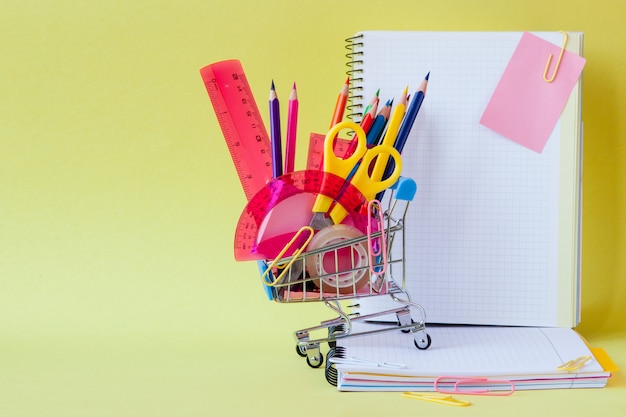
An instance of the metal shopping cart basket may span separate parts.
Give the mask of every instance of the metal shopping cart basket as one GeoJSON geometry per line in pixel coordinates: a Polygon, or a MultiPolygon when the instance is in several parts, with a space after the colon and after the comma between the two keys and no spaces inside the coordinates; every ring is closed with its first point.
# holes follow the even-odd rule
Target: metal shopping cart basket
{"type": "Polygon", "coordinates": [[[419,349],[427,349],[432,341],[426,331],[424,307],[413,302],[406,288],[407,272],[405,266],[405,229],[404,224],[410,202],[413,198],[416,190],[415,182],[408,178],[401,178],[391,190],[390,198],[386,199],[385,210],[379,204],[367,206],[376,221],[367,224],[379,224],[378,230],[369,230],[365,236],[344,225],[330,226],[317,232],[313,238],[322,241],[322,245],[315,245],[313,240],[301,251],[296,251],[290,256],[283,257],[279,254],[276,259],[259,262],[262,281],[270,299],[280,303],[322,302],[338,316],[322,322],[319,325],[295,331],[296,350],[299,355],[305,357],[309,366],[316,368],[322,365],[324,359],[319,344],[326,343],[334,349],[337,339],[387,331],[413,332],[415,346],[419,349]],[[342,301],[375,296],[389,296],[394,302],[395,308],[368,314],[348,313],[342,301]],[[353,323],[359,321],[369,321],[395,313],[397,321],[365,331],[354,331],[353,323]],[[417,320],[413,320],[411,306],[420,316],[417,320]]]}

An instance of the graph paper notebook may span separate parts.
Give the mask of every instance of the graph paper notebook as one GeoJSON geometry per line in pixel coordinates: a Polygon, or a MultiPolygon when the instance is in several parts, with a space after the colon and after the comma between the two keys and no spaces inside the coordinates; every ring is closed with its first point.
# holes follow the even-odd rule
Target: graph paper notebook
{"type": "Polygon", "coordinates": [[[567,388],[604,388],[615,366],[601,349],[591,349],[574,330],[564,328],[470,326],[430,326],[429,331],[434,343],[428,350],[417,350],[413,345],[413,335],[398,332],[371,335],[365,338],[347,338],[338,340],[336,351],[330,362],[337,372],[329,381],[336,382],[339,390],[348,391],[434,391],[437,377],[442,385],[436,388],[451,389],[451,383],[465,379],[467,383],[463,389],[504,391],[512,390],[567,388]]]}
{"type": "MultiPolygon", "coordinates": [[[[430,323],[575,327],[579,321],[581,198],[581,83],[576,77],[555,118],[540,145],[532,144],[532,140],[508,138],[488,124],[498,124],[499,106],[491,106],[492,114],[486,111],[506,70],[523,38],[523,32],[373,32],[360,32],[348,40],[350,73],[352,77],[351,118],[359,121],[362,110],[379,88],[381,102],[398,96],[408,84],[410,92],[430,72],[427,94],[403,151],[403,175],[417,181],[418,190],[407,217],[406,265],[408,272],[408,289],[414,301],[424,306],[430,323]]],[[[563,42],[562,33],[532,33],[532,40],[546,41],[558,49],[563,42]]],[[[566,48],[577,58],[582,54],[582,33],[570,33],[566,48]]],[[[381,311],[382,296],[360,300],[362,312],[381,311]]],[[[539,119],[548,114],[547,101],[539,98],[532,108],[539,119]]],[[[568,54],[556,76],[565,78],[572,59],[568,54]]],[[[523,124],[516,131],[523,135],[532,131],[523,124]]],[[[542,77],[543,63],[536,77],[542,77]]],[[[526,53],[538,52],[531,47],[526,53]]]]}

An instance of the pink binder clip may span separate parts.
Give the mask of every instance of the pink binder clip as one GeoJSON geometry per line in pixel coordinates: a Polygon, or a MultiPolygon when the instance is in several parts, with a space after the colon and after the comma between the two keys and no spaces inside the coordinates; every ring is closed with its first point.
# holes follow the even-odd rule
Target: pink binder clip
{"type": "Polygon", "coordinates": [[[444,376],[436,378],[434,384],[434,388],[437,392],[445,394],[458,394],[473,395],[496,396],[508,396],[513,394],[515,390],[515,386],[513,382],[509,380],[499,380],[489,379],[485,377],[465,377],[444,376]],[[480,389],[473,389],[473,387],[480,386],[480,389]],[[450,388],[443,388],[442,386],[452,387],[450,388]]]}
{"type": "Polygon", "coordinates": [[[384,226],[384,217],[381,205],[379,201],[375,199],[370,201],[369,200],[367,211],[367,235],[369,259],[370,271],[371,275],[379,277],[386,273],[388,263],[386,241],[384,226]],[[374,220],[377,224],[380,231],[380,238],[372,238],[373,232],[372,228],[374,220]],[[378,265],[382,262],[382,266],[378,265]],[[374,218],[376,215],[377,219],[374,218]]]}

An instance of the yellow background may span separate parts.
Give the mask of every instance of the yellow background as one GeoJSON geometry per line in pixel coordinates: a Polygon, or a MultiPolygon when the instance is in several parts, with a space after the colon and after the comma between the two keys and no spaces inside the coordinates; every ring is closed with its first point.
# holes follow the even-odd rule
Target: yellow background
{"type": "MultiPolygon", "coordinates": [[[[271,79],[284,97],[295,79],[300,99],[299,136],[326,130],[337,93],[345,76],[344,39],[360,30],[577,30],[585,32],[583,118],[585,123],[583,227],[583,320],[579,330],[592,344],[604,347],[618,364],[626,370],[626,192],[626,83],[626,16],[623,0],[369,1],[191,1],[153,0],[65,1],[3,1],[0,14],[0,416],[235,416],[292,415],[312,416],[459,413],[455,408],[402,399],[398,393],[340,394],[324,381],[322,370],[311,370],[294,351],[293,331],[330,317],[323,305],[281,305],[266,301],[253,263],[234,263],[231,235],[245,200],[198,70],[209,63],[232,58],[241,59],[262,111],[271,79]]],[[[465,415],[589,415],[619,415],[626,404],[626,381],[618,372],[605,390],[520,392],[509,398],[475,398],[465,415]]],[[[301,143],[297,164],[303,166],[305,146],[301,143]]]]}

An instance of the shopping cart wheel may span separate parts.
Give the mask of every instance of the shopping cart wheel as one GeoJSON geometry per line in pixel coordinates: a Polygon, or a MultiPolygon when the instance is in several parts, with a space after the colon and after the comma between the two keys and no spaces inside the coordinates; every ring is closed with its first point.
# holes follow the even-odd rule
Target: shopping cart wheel
{"type": "Polygon", "coordinates": [[[319,368],[323,363],[323,356],[321,352],[319,352],[315,355],[311,355],[311,356],[307,355],[306,360],[308,365],[312,368],[319,368]]]}
{"type": "Polygon", "coordinates": [[[430,334],[426,334],[426,339],[423,338],[419,339],[414,339],[414,343],[417,348],[421,350],[425,350],[429,348],[432,342],[430,334]]]}
{"type": "Polygon", "coordinates": [[[296,347],[296,352],[299,356],[304,357],[306,357],[307,356],[306,349],[304,346],[297,344],[296,347]]]}

